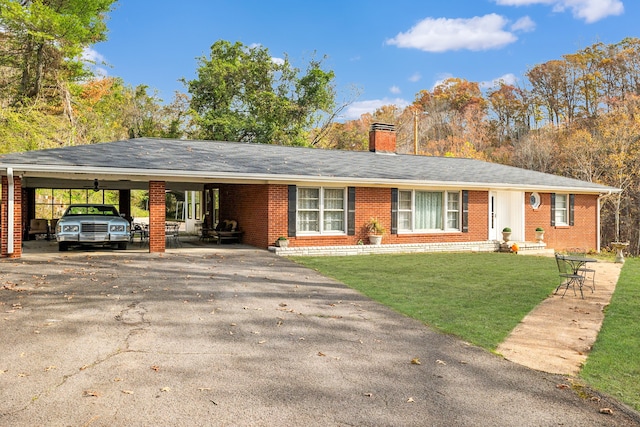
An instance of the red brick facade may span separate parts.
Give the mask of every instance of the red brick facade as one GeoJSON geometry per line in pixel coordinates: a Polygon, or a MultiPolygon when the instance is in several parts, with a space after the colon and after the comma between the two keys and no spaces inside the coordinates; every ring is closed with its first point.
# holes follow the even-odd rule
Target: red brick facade
{"type": "MultiPolygon", "coordinates": [[[[598,211],[597,195],[584,195],[576,194],[574,201],[574,226],[551,226],[551,193],[540,193],[541,205],[535,210],[528,203],[525,209],[525,241],[535,241],[535,230],[538,226],[544,229],[544,241],[548,248],[553,248],[557,250],[563,250],[569,248],[581,248],[589,250],[598,250],[598,229],[597,225],[598,211]]],[[[531,192],[527,192],[524,200],[529,200],[531,192]]]]}
{"type": "MultiPolygon", "coordinates": [[[[387,188],[356,187],[355,235],[338,235],[288,236],[288,186],[273,184],[257,185],[225,184],[220,186],[220,219],[235,219],[244,233],[242,242],[262,249],[272,245],[279,236],[289,237],[291,247],[356,245],[360,240],[367,243],[367,234],[364,227],[371,217],[378,218],[387,231],[383,239],[383,244],[433,243],[448,242],[472,242],[488,240],[489,212],[487,191],[468,191],[468,232],[448,232],[391,234],[391,190],[387,188]]],[[[597,248],[597,195],[575,195],[574,218],[574,226],[550,226],[551,210],[549,193],[542,193],[541,198],[541,205],[535,210],[527,204],[525,208],[525,239],[531,242],[535,241],[535,227],[544,227],[547,247],[559,250],[574,247],[593,249],[597,248]]],[[[530,193],[525,193],[525,200],[529,199],[530,193]]]]}
{"type": "Polygon", "coordinates": [[[165,252],[166,243],[165,238],[166,212],[165,182],[157,181],[150,181],[149,186],[149,252],[165,252]]]}
{"type": "MultiPolygon", "coordinates": [[[[355,235],[328,235],[288,236],[289,218],[288,184],[222,184],[215,187],[219,189],[220,220],[231,219],[238,221],[239,228],[244,232],[241,242],[260,248],[271,246],[280,235],[289,237],[291,247],[356,245],[360,241],[366,243],[368,239],[365,224],[375,216],[387,230],[383,239],[383,244],[476,242],[488,240],[488,229],[489,215],[487,191],[468,191],[468,232],[403,233],[390,234],[392,220],[391,201],[392,193],[390,188],[355,187],[355,235]]],[[[559,250],[570,248],[598,249],[597,223],[598,217],[597,195],[574,195],[574,226],[551,226],[551,194],[541,193],[541,205],[534,210],[528,203],[525,207],[525,241],[535,241],[535,227],[542,227],[545,231],[544,240],[548,248],[559,250]]],[[[152,180],[149,184],[150,229],[149,252],[165,252],[165,182],[152,180]]],[[[21,180],[15,177],[14,218],[14,252],[8,255],[7,240],[7,206],[8,194],[7,177],[2,177],[2,256],[20,257],[21,253],[23,210],[21,180]]],[[[530,193],[525,193],[525,200],[529,199],[530,193]]]]}
{"type": "Polygon", "coordinates": [[[2,176],[2,194],[1,215],[0,219],[1,227],[1,257],[19,258],[22,253],[23,224],[22,223],[22,193],[21,179],[18,177],[14,177],[14,189],[13,218],[8,218],[8,202],[9,198],[8,189],[8,177],[2,176]],[[8,227],[9,221],[13,221],[13,252],[9,254],[8,241],[8,227]]]}

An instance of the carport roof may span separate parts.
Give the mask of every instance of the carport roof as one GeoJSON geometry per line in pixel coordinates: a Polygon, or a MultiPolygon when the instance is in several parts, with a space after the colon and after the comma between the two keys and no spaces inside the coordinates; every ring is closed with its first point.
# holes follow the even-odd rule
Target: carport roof
{"type": "Polygon", "coordinates": [[[399,186],[486,189],[507,189],[537,191],[567,191],[585,193],[606,193],[620,191],[615,188],[584,181],[472,159],[376,153],[367,151],[346,151],[233,142],[139,138],[113,142],[7,154],[0,157],[0,170],[4,174],[12,167],[14,175],[22,175],[28,182],[39,178],[77,180],[98,178],[116,181],[139,181],[160,180],[170,182],[312,183],[383,186],[399,186]]]}

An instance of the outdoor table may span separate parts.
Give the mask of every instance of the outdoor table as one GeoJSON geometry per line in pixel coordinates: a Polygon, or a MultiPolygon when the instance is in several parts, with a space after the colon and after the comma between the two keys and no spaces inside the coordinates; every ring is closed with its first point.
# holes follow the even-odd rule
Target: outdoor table
{"type": "Polygon", "coordinates": [[[568,262],[572,269],[574,274],[579,274],[581,268],[583,268],[587,263],[592,262],[597,262],[597,259],[580,256],[570,255],[566,255],[561,258],[568,262]]]}

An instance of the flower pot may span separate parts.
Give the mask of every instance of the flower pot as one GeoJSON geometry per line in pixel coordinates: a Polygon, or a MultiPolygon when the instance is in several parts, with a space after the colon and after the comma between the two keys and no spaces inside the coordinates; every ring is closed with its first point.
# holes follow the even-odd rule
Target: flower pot
{"type": "Polygon", "coordinates": [[[375,245],[381,245],[382,235],[369,235],[369,238],[370,244],[375,245]]]}
{"type": "Polygon", "coordinates": [[[535,234],[536,242],[540,243],[541,242],[543,241],[544,235],[544,231],[536,231],[535,234]]]}
{"type": "Polygon", "coordinates": [[[509,241],[511,236],[511,232],[504,232],[503,230],[502,234],[504,243],[509,241]]]}
{"type": "Polygon", "coordinates": [[[275,244],[276,244],[277,247],[281,247],[284,248],[288,247],[289,241],[290,240],[276,240],[275,244]]]}

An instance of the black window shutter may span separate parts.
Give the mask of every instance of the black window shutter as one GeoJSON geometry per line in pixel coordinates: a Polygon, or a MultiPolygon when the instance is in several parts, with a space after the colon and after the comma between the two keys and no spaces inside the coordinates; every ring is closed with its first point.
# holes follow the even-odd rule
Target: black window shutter
{"type": "Polygon", "coordinates": [[[462,232],[467,233],[468,233],[469,229],[468,218],[469,214],[468,201],[468,190],[463,190],[462,193],[462,232]]]}
{"type": "Polygon", "coordinates": [[[398,232],[398,188],[392,188],[391,191],[391,234],[397,234],[398,232]]]}
{"type": "Polygon", "coordinates": [[[551,193],[550,195],[551,209],[550,208],[551,212],[550,224],[551,226],[555,226],[555,198],[556,194],[555,193],[551,193]]]}
{"type": "Polygon", "coordinates": [[[569,197],[569,213],[568,211],[569,217],[569,224],[570,226],[574,226],[574,210],[575,198],[575,194],[570,194],[569,197]]]}
{"type": "Polygon", "coordinates": [[[296,237],[296,224],[297,220],[296,216],[297,208],[297,187],[294,185],[289,185],[288,188],[288,237],[296,237]]]}
{"type": "Polygon", "coordinates": [[[355,223],[356,187],[348,187],[348,197],[347,204],[348,208],[347,219],[347,235],[351,236],[355,235],[355,231],[356,227],[355,223]]]}

